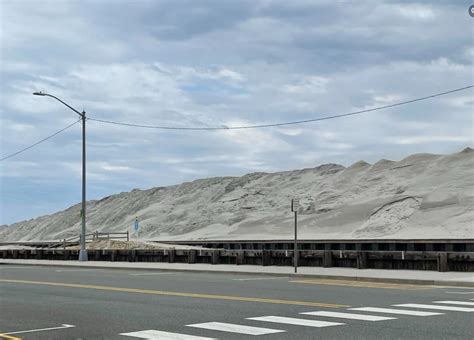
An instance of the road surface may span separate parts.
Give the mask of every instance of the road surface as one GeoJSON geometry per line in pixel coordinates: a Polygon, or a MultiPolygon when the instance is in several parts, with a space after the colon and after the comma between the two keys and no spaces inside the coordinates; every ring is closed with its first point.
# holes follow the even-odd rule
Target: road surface
{"type": "Polygon", "coordinates": [[[273,339],[473,339],[474,288],[470,288],[328,280],[235,274],[132,270],[0,265],[0,339],[198,339],[246,339],[250,338],[273,339]]]}

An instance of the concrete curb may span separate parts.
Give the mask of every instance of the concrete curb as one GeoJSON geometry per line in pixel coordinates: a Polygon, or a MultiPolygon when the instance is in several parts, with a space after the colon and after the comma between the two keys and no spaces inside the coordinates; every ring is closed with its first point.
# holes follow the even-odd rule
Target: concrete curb
{"type": "Polygon", "coordinates": [[[123,262],[124,267],[109,266],[105,266],[101,264],[94,264],[92,260],[86,265],[65,262],[63,263],[52,263],[47,260],[37,260],[45,262],[37,263],[19,263],[14,260],[0,260],[0,265],[31,266],[71,267],[78,268],[106,269],[109,270],[126,270],[149,271],[166,271],[179,272],[202,273],[223,274],[244,275],[286,277],[301,279],[322,279],[345,280],[370,282],[389,283],[424,285],[450,286],[457,287],[474,287],[474,282],[460,281],[432,280],[413,279],[391,278],[361,276],[339,275],[307,274],[301,273],[278,273],[264,272],[238,271],[219,269],[214,270],[202,269],[174,268],[150,268],[127,266],[127,262],[123,262]]]}

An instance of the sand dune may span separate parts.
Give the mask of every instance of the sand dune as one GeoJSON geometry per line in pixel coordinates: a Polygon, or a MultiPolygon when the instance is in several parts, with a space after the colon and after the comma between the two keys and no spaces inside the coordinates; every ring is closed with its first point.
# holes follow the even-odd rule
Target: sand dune
{"type": "MultiPolygon", "coordinates": [[[[467,148],[461,152],[449,155],[415,154],[398,161],[381,160],[372,165],[360,161],[346,168],[336,164],[326,164],[314,168],[274,173],[253,173],[240,177],[223,177],[203,179],[174,186],[127,192],[88,202],[88,231],[120,231],[131,230],[135,216],[140,219],[141,238],[161,240],[184,239],[272,239],[291,238],[293,229],[290,202],[291,198],[300,198],[301,204],[299,215],[300,237],[310,239],[405,238],[474,238],[474,150],[467,148]]],[[[64,211],[0,228],[0,239],[10,240],[59,239],[77,234],[80,229],[80,205],[75,205],[64,211]]]]}

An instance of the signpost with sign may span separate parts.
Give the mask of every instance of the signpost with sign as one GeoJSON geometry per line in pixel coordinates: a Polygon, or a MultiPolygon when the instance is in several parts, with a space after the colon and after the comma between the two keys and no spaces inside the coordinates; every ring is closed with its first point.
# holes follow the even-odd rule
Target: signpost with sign
{"type": "Polygon", "coordinates": [[[138,217],[136,217],[134,223],[134,229],[136,236],[137,238],[139,234],[139,224],[138,217]]]}
{"type": "Polygon", "coordinates": [[[296,272],[297,274],[298,256],[297,233],[297,215],[299,207],[299,199],[292,199],[291,204],[291,211],[294,212],[294,262],[293,260],[295,274],[296,272]]]}

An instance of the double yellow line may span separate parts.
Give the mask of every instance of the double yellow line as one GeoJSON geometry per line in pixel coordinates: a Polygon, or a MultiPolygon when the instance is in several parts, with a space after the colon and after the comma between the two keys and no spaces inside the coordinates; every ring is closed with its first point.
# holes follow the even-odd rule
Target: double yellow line
{"type": "Polygon", "coordinates": [[[17,337],[5,334],[0,333],[0,339],[15,340],[22,340],[22,338],[17,337]]]}
{"type": "Polygon", "coordinates": [[[184,292],[165,291],[117,287],[66,283],[54,282],[34,281],[18,280],[0,279],[0,282],[26,284],[36,285],[53,286],[71,288],[89,289],[106,291],[145,294],[164,296],[184,297],[210,299],[247,302],[252,302],[289,305],[297,305],[315,307],[337,308],[350,307],[350,305],[325,303],[320,302],[288,300],[266,298],[233,296],[213,294],[208,294],[184,292]]]}

